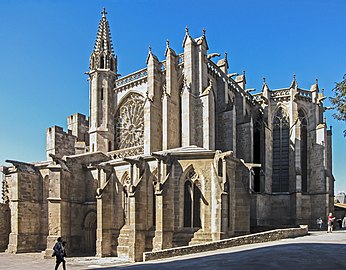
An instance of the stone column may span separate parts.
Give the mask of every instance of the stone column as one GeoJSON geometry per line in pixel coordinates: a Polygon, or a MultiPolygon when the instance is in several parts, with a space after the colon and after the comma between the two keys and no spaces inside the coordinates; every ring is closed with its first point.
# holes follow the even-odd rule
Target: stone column
{"type": "Polygon", "coordinates": [[[209,85],[206,89],[201,96],[201,100],[203,108],[203,117],[202,121],[203,129],[203,148],[213,150],[215,150],[215,108],[214,91],[211,80],[209,85]]]}
{"type": "Polygon", "coordinates": [[[195,100],[199,93],[198,83],[199,77],[195,74],[197,74],[196,69],[198,64],[196,44],[195,40],[191,36],[186,28],[186,34],[183,42],[184,52],[184,68],[183,72],[184,76],[184,83],[181,96],[181,126],[182,146],[197,145],[196,137],[195,132],[196,134],[195,104],[196,102],[195,100]]]}
{"type": "Polygon", "coordinates": [[[49,197],[47,198],[48,202],[48,226],[47,247],[45,251],[45,257],[51,257],[53,250],[54,245],[58,237],[63,237],[63,239],[69,241],[71,229],[70,226],[70,209],[68,199],[69,193],[68,195],[69,172],[64,172],[60,165],[52,165],[48,167],[49,171],[49,197]]]}
{"type": "Polygon", "coordinates": [[[170,190],[170,183],[171,179],[175,179],[173,175],[174,171],[173,166],[171,161],[165,161],[158,157],[158,168],[162,166],[164,167],[162,174],[162,179],[159,173],[158,176],[158,182],[155,187],[156,205],[156,226],[153,250],[160,250],[170,248],[172,247],[174,219],[174,217],[171,213],[174,211],[173,206],[174,206],[172,194],[169,190],[170,190]],[[162,164],[162,160],[165,163],[162,164]]]}
{"type": "Polygon", "coordinates": [[[142,192],[137,192],[133,189],[129,194],[129,229],[128,250],[128,254],[129,260],[134,261],[143,261],[143,253],[145,250],[145,243],[146,235],[145,237],[146,206],[145,201],[144,194],[139,194],[142,192]]]}
{"type": "Polygon", "coordinates": [[[128,199],[129,211],[128,215],[129,215],[128,223],[129,227],[128,246],[128,256],[129,260],[134,261],[143,261],[143,253],[145,250],[146,245],[147,215],[147,205],[148,187],[147,189],[148,177],[147,168],[148,164],[141,158],[137,159],[125,158],[124,160],[132,165],[136,165],[138,170],[132,177],[136,176],[138,179],[133,181],[129,188],[128,199]]]}
{"type": "Polygon", "coordinates": [[[180,114],[179,106],[180,92],[178,88],[177,75],[177,57],[174,51],[169,47],[169,43],[167,43],[166,54],[165,52],[166,60],[166,83],[164,87],[163,95],[162,100],[162,149],[165,150],[173,148],[176,148],[180,146],[180,114]]]}
{"type": "Polygon", "coordinates": [[[119,234],[119,229],[116,225],[116,212],[115,201],[116,201],[115,194],[116,190],[113,175],[112,169],[108,171],[104,171],[99,168],[99,182],[104,183],[101,187],[97,189],[97,211],[96,250],[96,256],[98,257],[117,256],[116,246],[115,242],[119,234]]]}
{"type": "Polygon", "coordinates": [[[161,150],[162,148],[162,110],[161,95],[162,95],[160,87],[161,87],[160,77],[160,64],[156,56],[152,54],[151,49],[147,59],[148,81],[147,98],[144,107],[144,154],[149,154],[154,151],[161,150]]]}

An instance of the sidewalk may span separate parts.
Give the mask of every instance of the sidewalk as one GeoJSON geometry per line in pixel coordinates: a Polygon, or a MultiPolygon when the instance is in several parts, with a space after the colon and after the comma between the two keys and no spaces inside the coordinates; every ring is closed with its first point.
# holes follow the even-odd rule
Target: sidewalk
{"type": "MultiPolygon", "coordinates": [[[[125,259],[115,258],[75,257],[67,258],[67,269],[71,270],[92,269],[154,269],[196,269],[200,270],[207,269],[267,269],[325,269],[329,268],[346,269],[346,231],[336,231],[332,233],[327,233],[324,231],[313,231],[307,236],[291,239],[285,239],[278,241],[254,244],[235,247],[220,250],[201,253],[148,262],[136,263],[128,263],[125,259]]],[[[12,254],[0,253],[0,269],[13,269],[17,270],[36,269],[45,270],[50,269],[54,269],[55,259],[43,259],[40,253],[21,254],[12,254]]]]}

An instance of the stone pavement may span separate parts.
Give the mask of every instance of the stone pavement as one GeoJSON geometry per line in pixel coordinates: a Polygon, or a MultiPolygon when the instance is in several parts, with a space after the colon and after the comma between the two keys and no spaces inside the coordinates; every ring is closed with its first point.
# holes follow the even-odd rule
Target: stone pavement
{"type": "MultiPolygon", "coordinates": [[[[135,269],[189,269],[198,268],[198,270],[209,269],[273,269],[341,269],[346,269],[346,231],[337,231],[327,234],[326,232],[315,231],[306,236],[293,239],[286,239],[278,241],[241,246],[219,250],[167,259],[132,264],[118,258],[107,258],[79,257],[67,258],[67,270],[96,269],[124,269],[128,270],[135,269]]],[[[42,259],[41,254],[36,253],[26,254],[12,254],[0,253],[0,269],[13,269],[18,270],[35,269],[54,269],[55,260],[51,259],[42,259]]]]}

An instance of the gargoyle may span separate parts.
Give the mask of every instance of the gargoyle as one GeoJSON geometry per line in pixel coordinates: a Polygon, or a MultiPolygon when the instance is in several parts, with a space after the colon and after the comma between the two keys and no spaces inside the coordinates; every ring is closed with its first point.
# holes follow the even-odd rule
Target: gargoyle
{"type": "Polygon", "coordinates": [[[215,57],[220,57],[220,54],[218,53],[212,53],[207,55],[207,59],[211,59],[215,57]]]}

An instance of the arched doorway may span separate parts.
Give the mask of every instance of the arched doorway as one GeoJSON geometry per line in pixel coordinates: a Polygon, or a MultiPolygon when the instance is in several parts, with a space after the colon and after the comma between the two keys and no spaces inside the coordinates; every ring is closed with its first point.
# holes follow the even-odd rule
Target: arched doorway
{"type": "Polygon", "coordinates": [[[85,249],[84,252],[89,255],[95,255],[96,253],[96,229],[97,225],[96,220],[96,212],[92,211],[91,211],[86,214],[83,225],[84,231],[84,244],[85,249]]]}

